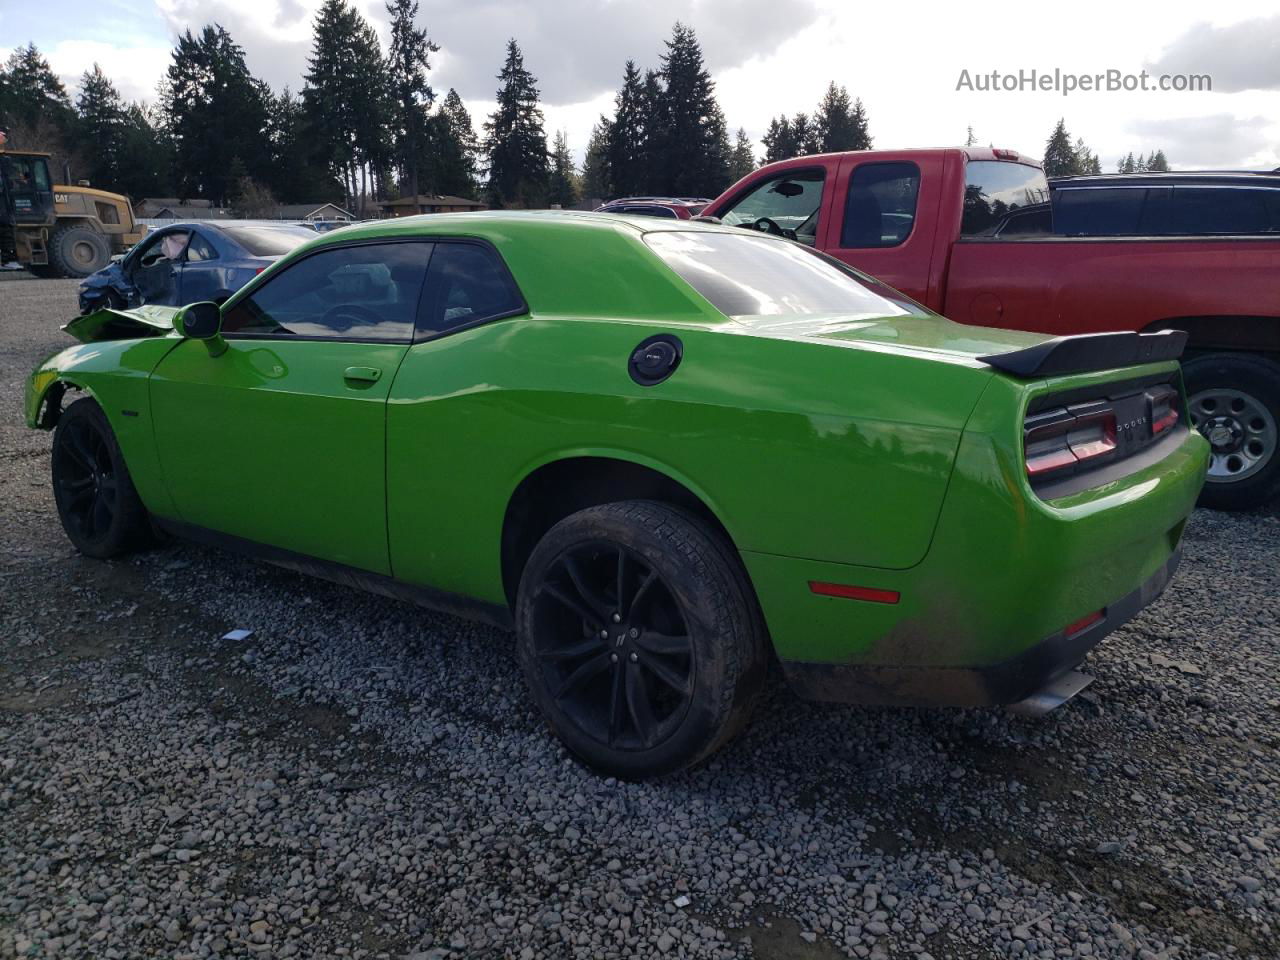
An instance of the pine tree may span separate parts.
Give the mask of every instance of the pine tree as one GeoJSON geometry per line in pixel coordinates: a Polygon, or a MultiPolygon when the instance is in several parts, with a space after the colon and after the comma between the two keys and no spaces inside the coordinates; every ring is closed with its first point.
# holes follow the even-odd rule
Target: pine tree
{"type": "Polygon", "coordinates": [[[661,110],[657,112],[663,126],[653,128],[648,139],[655,148],[653,154],[659,161],[654,171],[657,190],[675,196],[716,196],[728,182],[729,148],[726,123],[714,95],[714,82],[705,66],[701,48],[692,29],[677,21],[661,61],[661,110]]]}
{"type": "Polygon", "coordinates": [[[967,132],[964,147],[974,147],[978,142],[972,125],[967,126],[967,132]]]}
{"type": "Polygon", "coordinates": [[[174,146],[174,171],[178,194],[182,197],[200,195],[216,202],[225,202],[234,179],[228,173],[232,156],[239,156],[249,175],[264,180],[270,173],[267,103],[269,90],[251,76],[244,59],[244,51],[220,25],[206,26],[197,39],[189,30],[180,37],[167,72],[167,101],[165,109],[174,146]]]}
{"type": "Polygon", "coordinates": [[[76,107],[79,120],[79,134],[93,145],[88,173],[91,182],[102,189],[120,190],[120,154],[125,131],[125,110],[118,92],[96,62],[82,77],[76,107]]]}
{"type": "Polygon", "coordinates": [[[313,23],[313,42],[303,95],[309,125],[322,152],[322,162],[342,183],[348,205],[362,206],[371,186],[375,196],[385,193],[385,174],[391,160],[388,135],[392,100],[377,34],[360,13],[344,0],[325,0],[313,23]]]}
{"type": "Polygon", "coordinates": [[[850,145],[845,149],[852,150],[870,150],[873,145],[873,139],[869,132],[869,118],[864,105],[859,97],[854,102],[851,124],[852,128],[852,133],[849,140],[850,145]]]}
{"type": "Polygon", "coordinates": [[[286,88],[269,102],[268,123],[270,149],[272,158],[271,173],[265,184],[283,203],[316,202],[344,203],[342,186],[328,169],[323,149],[316,141],[302,99],[286,88]]]}
{"type": "Polygon", "coordinates": [[[166,196],[173,192],[171,177],[172,163],[172,143],[161,127],[155,111],[135,101],[125,110],[119,147],[119,161],[118,190],[137,201],[145,197],[166,196]]]}
{"type": "Polygon", "coordinates": [[[1071,175],[1077,170],[1077,159],[1069,135],[1066,130],[1064,120],[1060,119],[1047,143],[1043,163],[1044,174],[1048,177],[1055,177],[1071,175]]]}
{"type": "Polygon", "coordinates": [[[1096,155],[1088,148],[1083,139],[1078,137],[1073,147],[1074,165],[1071,171],[1073,175],[1100,173],[1101,169],[1100,163],[1096,155]]]}
{"type": "Polygon", "coordinates": [[[859,100],[855,106],[845,87],[837,85],[832,81],[817,108],[813,120],[818,136],[817,149],[809,152],[835,152],[866,149],[871,145],[866,132],[866,116],[859,100]]]}
{"type": "Polygon", "coordinates": [[[437,157],[436,176],[433,187],[435,192],[475,199],[480,193],[477,165],[479,150],[476,135],[470,115],[456,91],[451,88],[443,100],[440,110],[432,118],[435,127],[434,144],[437,157]]]}
{"type": "Polygon", "coordinates": [[[610,120],[602,115],[593,127],[584,158],[580,179],[582,196],[586,199],[597,200],[605,200],[614,195],[611,185],[611,176],[609,164],[609,152],[612,134],[610,120]]]}
{"type": "Polygon", "coordinates": [[[485,125],[486,139],[485,149],[489,166],[488,189],[492,206],[540,207],[546,200],[548,173],[548,151],[535,77],[524,67],[522,54],[516,40],[510,39],[507,45],[507,58],[498,77],[500,84],[496,96],[497,108],[485,125]]]}
{"type": "MultiPolygon", "coordinates": [[[[663,135],[670,121],[662,82],[658,70],[646,70],[642,93],[644,139],[642,153],[644,160],[645,177],[638,192],[651,194],[661,191],[658,185],[658,171],[663,168],[665,143],[663,135]]],[[[615,195],[623,195],[615,182],[613,189],[615,195]]]]}
{"type": "Polygon", "coordinates": [[[385,5],[391,17],[391,42],[387,62],[388,80],[397,111],[395,130],[397,161],[400,171],[402,190],[413,197],[419,195],[419,165],[425,120],[435,96],[427,77],[430,67],[429,56],[440,48],[428,38],[427,31],[414,26],[418,10],[418,0],[391,0],[385,5]]]}
{"type": "Polygon", "coordinates": [[[1167,158],[1162,149],[1158,149],[1150,157],[1147,168],[1149,172],[1168,172],[1170,169],[1167,158]]]}
{"type": "Polygon", "coordinates": [[[810,155],[822,152],[822,135],[814,122],[803,112],[797,112],[791,123],[791,133],[797,149],[797,155],[810,155]]]}
{"type": "Polygon", "coordinates": [[[1117,172],[1123,174],[1130,174],[1136,172],[1137,163],[1131,151],[1127,156],[1122,159],[1118,165],[1117,172]]]}
{"type": "Polygon", "coordinates": [[[609,127],[608,164],[611,174],[611,189],[621,196],[645,193],[644,185],[649,177],[646,144],[648,133],[648,112],[643,81],[634,61],[629,59],[625,65],[623,83],[615,98],[615,112],[609,127]]]}
{"type": "Polygon", "coordinates": [[[579,196],[579,184],[568,142],[567,135],[564,131],[558,131],[555,136],[551,153],[551,165],[549,195],[549,202],[563,209],[570,209],[576,204],[579,196]]]}
{"type": "Polygon", "coordinates": [[[735,145],[730,156],[729,173],[730,183],[735,183],[756,169],[756,161],[751,142],[747,136],[745,129],[740,127],[737,132],[735,145]]]}
{"type": "Polygon", "coordinates": [[[69,160],[73,152],[76,117],[64,87],[33,43],[14,50],[0,69],[0,127],[7,128],[9,149],[45,150],[56,155],[50,165],[51,171],[61,170],[63,160],[69,160]]]}
{"type": "Polygon", "coordinates": [[[763,138],[763,143],[766,149],[765,162],[771,163],[790,158],[798,154],[798,150],[789,119],[784,114],[771,120],[770,124],[763,138]]]}

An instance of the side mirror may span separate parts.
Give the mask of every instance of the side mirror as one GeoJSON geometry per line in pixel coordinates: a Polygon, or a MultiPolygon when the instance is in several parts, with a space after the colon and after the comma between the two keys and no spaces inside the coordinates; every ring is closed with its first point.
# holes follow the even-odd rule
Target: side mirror
{"type": "Polygon", "coordinates": [[[211,357],[217,357],[226,351],[226,343],[220,334],[221,316],[221,309],[216,303],[207,301],[194,303],[181,308],[174,316],[173,323],[175,331],[182,337],[204,341],[211,357]]]}

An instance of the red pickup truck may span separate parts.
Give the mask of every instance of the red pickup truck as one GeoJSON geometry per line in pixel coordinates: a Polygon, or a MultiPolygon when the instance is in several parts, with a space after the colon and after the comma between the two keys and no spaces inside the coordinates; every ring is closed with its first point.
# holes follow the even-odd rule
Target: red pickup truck
{"type": "Polygon", "coordinates": [[[1192,420],[1213,445],[1213,458],[1202,504],[1237,510],[1264,504],[1280,492],[1280,188],[1280,176],[1244,174],[1203,184],[1151,185],[1151,178],[1115,184],[1082,178],[1054,182],[1054,196],[1039,164],[1006,149],[953,149],[855,152],[801,157],[765,166],[742,179],[704,209],[703,216],[796,239],[873,275],[955,321],[1064,335],[1116,330],[1186,329],[1190,337],[1183,364],[1192,420]],[[1200,212],[1179,227],[1170,218],[1135,220],[1141,227],[1124,232],[1115,228],[1119,209],[1167,209],[1174,200],[1200,212]],[[1081,215],[1082,203],[1105,200],[1107,213],[1090,235],[1053,230],[1060,203],[1070,201],[1072,223],[1091,222],[1081,215]],[[1225,210],[1225,190],[1264,192],[1230,195],[1231,203],[1249,205],[1246,232],[1223,233],[1213,229],[1220,219],[1203,212],[1225,210]]]}

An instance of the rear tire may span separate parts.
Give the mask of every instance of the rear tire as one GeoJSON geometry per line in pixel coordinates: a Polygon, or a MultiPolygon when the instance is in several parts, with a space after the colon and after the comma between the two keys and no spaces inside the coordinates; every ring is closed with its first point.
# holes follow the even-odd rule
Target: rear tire
{"type": "Polygon", "coordinates": [[[769,645],[754,594],[732,546],[697,517],[653,501],[625,501],[585,509],[557,523],[536,546],[522,575],[516,606],[519,657],[534,699],[552,730],[576,757],[598,772],[630,780],[646,779],[694,766],[721,748],[744,726],[763,686],[769,645]]]}
{"type": "Polygon", "coordinates": [[[1209,354],[1186,361],[1183,370],[1192,423],[1209,440],[1212,449],[1209,475],[1198,502],[1202,506],[1223,510],[1246,510],[1266,505],[1280,493],[1280,364],[1249,354],[1209,354]]]}
{"type": "Polygon", "coordinates": [[[53,489],[60,519],[69,539],[82,554],[101,559],[116,556],[149,543],[150,518],[136,492],[121,451],[105,415],[91,398],[83,398],[70,405],[60,416],[54,436],[51,463],[53,489]]]}
{"type": "Polygon", "coordinates": [[[82,279],[106,267],[110,261],[111,252],[109,243],[106,237],[92,228],[81,225],[69,225],[58,228],[50,238],[48,248],[50,264],[60,277],[82,279]]]}

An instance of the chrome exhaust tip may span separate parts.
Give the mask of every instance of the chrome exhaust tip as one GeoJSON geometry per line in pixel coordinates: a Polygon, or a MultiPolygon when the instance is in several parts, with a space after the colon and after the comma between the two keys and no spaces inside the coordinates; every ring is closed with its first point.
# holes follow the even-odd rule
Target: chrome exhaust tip
{"type": "Polygon", "coordinates": [[[1008,711],[1017,715],[1029,717],[1042,717],[1058,707],[1082,691],[1094,681],[1095,677],[1072,669],[1051,681],[1045,687],[1022,700],[1005,707],[1008,711]]]}

